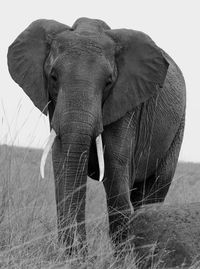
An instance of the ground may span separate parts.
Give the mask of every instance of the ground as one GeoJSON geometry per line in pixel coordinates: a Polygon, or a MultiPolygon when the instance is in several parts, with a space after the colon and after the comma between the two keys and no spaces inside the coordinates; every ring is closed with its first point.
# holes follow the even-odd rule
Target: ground
{"type": "MultiPolygon", "coordinates": [[[[50,155],[46,164],[45,173],[45,180],[41,179],[39,173],[39,164],[42,152],[41,150],[12,147],[4,145],[0,147],[0,249],[0,268],[57,268],[58,264],[63,263],[63,248],[58,246],[56,242],[56,213],[55,206],[54,185],[50,155]]],[[[90,257],[87,261],[86,268],[108,268],[108,264],[112,264],[112,250],[108,235],[107,211],[106,209],[105,194],[101,183],[88,179],[88,185],[86,215],[87,229],[90,257]]],[[[200,202],[200,164],[190,163],[179,163],[171,187],[164,203],[170,204],[200,202]]],[[[69,267],[58,267],[61,268],[79,268],[79,262],[75,257],[69,267]]]]}

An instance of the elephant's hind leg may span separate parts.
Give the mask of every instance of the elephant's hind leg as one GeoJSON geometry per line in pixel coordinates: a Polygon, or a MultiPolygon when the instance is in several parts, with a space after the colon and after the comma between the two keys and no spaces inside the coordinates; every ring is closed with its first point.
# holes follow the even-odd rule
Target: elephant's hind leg
{"type": "Polygon", "coordinates": [[[178,130],[170,147],[165,156],[159,161],[159,165],[154,174],[146,179],[144,182],[136,182],[133,187],[133,191],[131,193],[131,201],[135,209],[144,204],[152,203],[163,202],[167,194],[172,180],[175,173],[177,163],[182,141],[184,129],[184,116],[179,126],[178,130]]]}

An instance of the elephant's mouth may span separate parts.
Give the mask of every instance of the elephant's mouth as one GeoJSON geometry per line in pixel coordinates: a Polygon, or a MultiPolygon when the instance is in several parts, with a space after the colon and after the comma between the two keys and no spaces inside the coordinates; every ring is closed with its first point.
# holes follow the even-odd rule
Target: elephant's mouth
{"type": "MultiPolygon", "coordinates": [[[[103,148],[102,137],[100,133],[96,139],[96,145],[97,153],[99,168],[99,181],[102,181],[104,176],[105,167],[104,163],[103,148]]],[[[48,139],[48,141],[44,149],[43,154],[41,159],[40,168],[40,173],[42,178],[44,178],[44,169],[46,161],[48,154],[51,149],[55,139],[57,135],[54,129],[52,129],[50,135],[48,139]]]]}

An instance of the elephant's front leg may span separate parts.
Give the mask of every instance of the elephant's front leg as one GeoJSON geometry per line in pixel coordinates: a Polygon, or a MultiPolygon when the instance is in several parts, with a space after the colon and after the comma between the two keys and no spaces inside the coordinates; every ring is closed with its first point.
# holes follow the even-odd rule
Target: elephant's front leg
{"type": "Polygon", "coordinates": [[[106,193],[109,218],[109,232],[113,242],[119,252],[123,248],[128,238],[129,232],[129,222],[133,209],[130,199],[130,190],[132,186],[131,179],[133,175],[132,152],[132,148],[131,144],[132,138],[130,134],[131,130],[126,125],[122,126],[123,124],[119,122],[118,124],[115,123],[114,127],[105,129],[103,136],[105,147],[105,174],[104,185],[106,193]]]}
{"type": "Polygon", "coordinates": [[[109,232],[113,242],[115,245],[117,247],[126,242],[129,232],[129,222],[133,209],[130,201],[130,197],[129,178],[127,174],[127,169],[122,168],[118,167],[117,169],[114,163],[112,169],[111,167],[107,168],[106,176],[104,181],[104,185],[106,193],[109,218],[109,232]]]}

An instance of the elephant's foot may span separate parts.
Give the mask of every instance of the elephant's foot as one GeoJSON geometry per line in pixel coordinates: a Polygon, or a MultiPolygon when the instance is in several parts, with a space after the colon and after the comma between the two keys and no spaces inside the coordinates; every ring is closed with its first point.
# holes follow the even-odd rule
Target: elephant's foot
{"type": "Polygon", "coordinates": [[[119,222],[117,228],[114,224],[114,228],[112,224],[111,223],[110,228],[110,235],[114,248],[114,255],[117,260],[123,260],[129,255],[133,252],[133,247],[132,243],[133,241],[131,237],[129,221],[126,218],[126,223],[123,222],[119,224],[119,222]]]}
{"type": "Polygon", "coordinates": [[[58,233],[58,244],[62,251],[62,258],[65,260],[70,260],[71,258],[84,261],[88,255],[88,248],[86,240],[84,240],[85,238],[85,236],[78,236],[74,230],[72,232],[71,228],[70,231],[65,230],[64,232],[60,230],[58,233]]]}
{"type": "Polygon", "coordinates": [[[72,263],[70,262],[77,264],[84,264],[88,259],[88,249],[87,245],[82,246],[82,245],[79,244],[78,246],[73,246],[67,247],[62,245],[62,246],[60,245],[59,257],[59,261],[62,262],[67,262],[65,261],[72,263]]]}
{"type": "Polygon", "coordinates": [[[135,268],[135,256],[134,247],[129,243],[127,242],[125,243],[119,247],[119,246],[115,248],[114,257],[114,263],[113,261],[109,268],[113,269],[115,268],[119,268],[123,269],[127,268],[127,265],[131,268],[135,268]],[[129,266],[133,266],[131,267],[129,266]]]}

